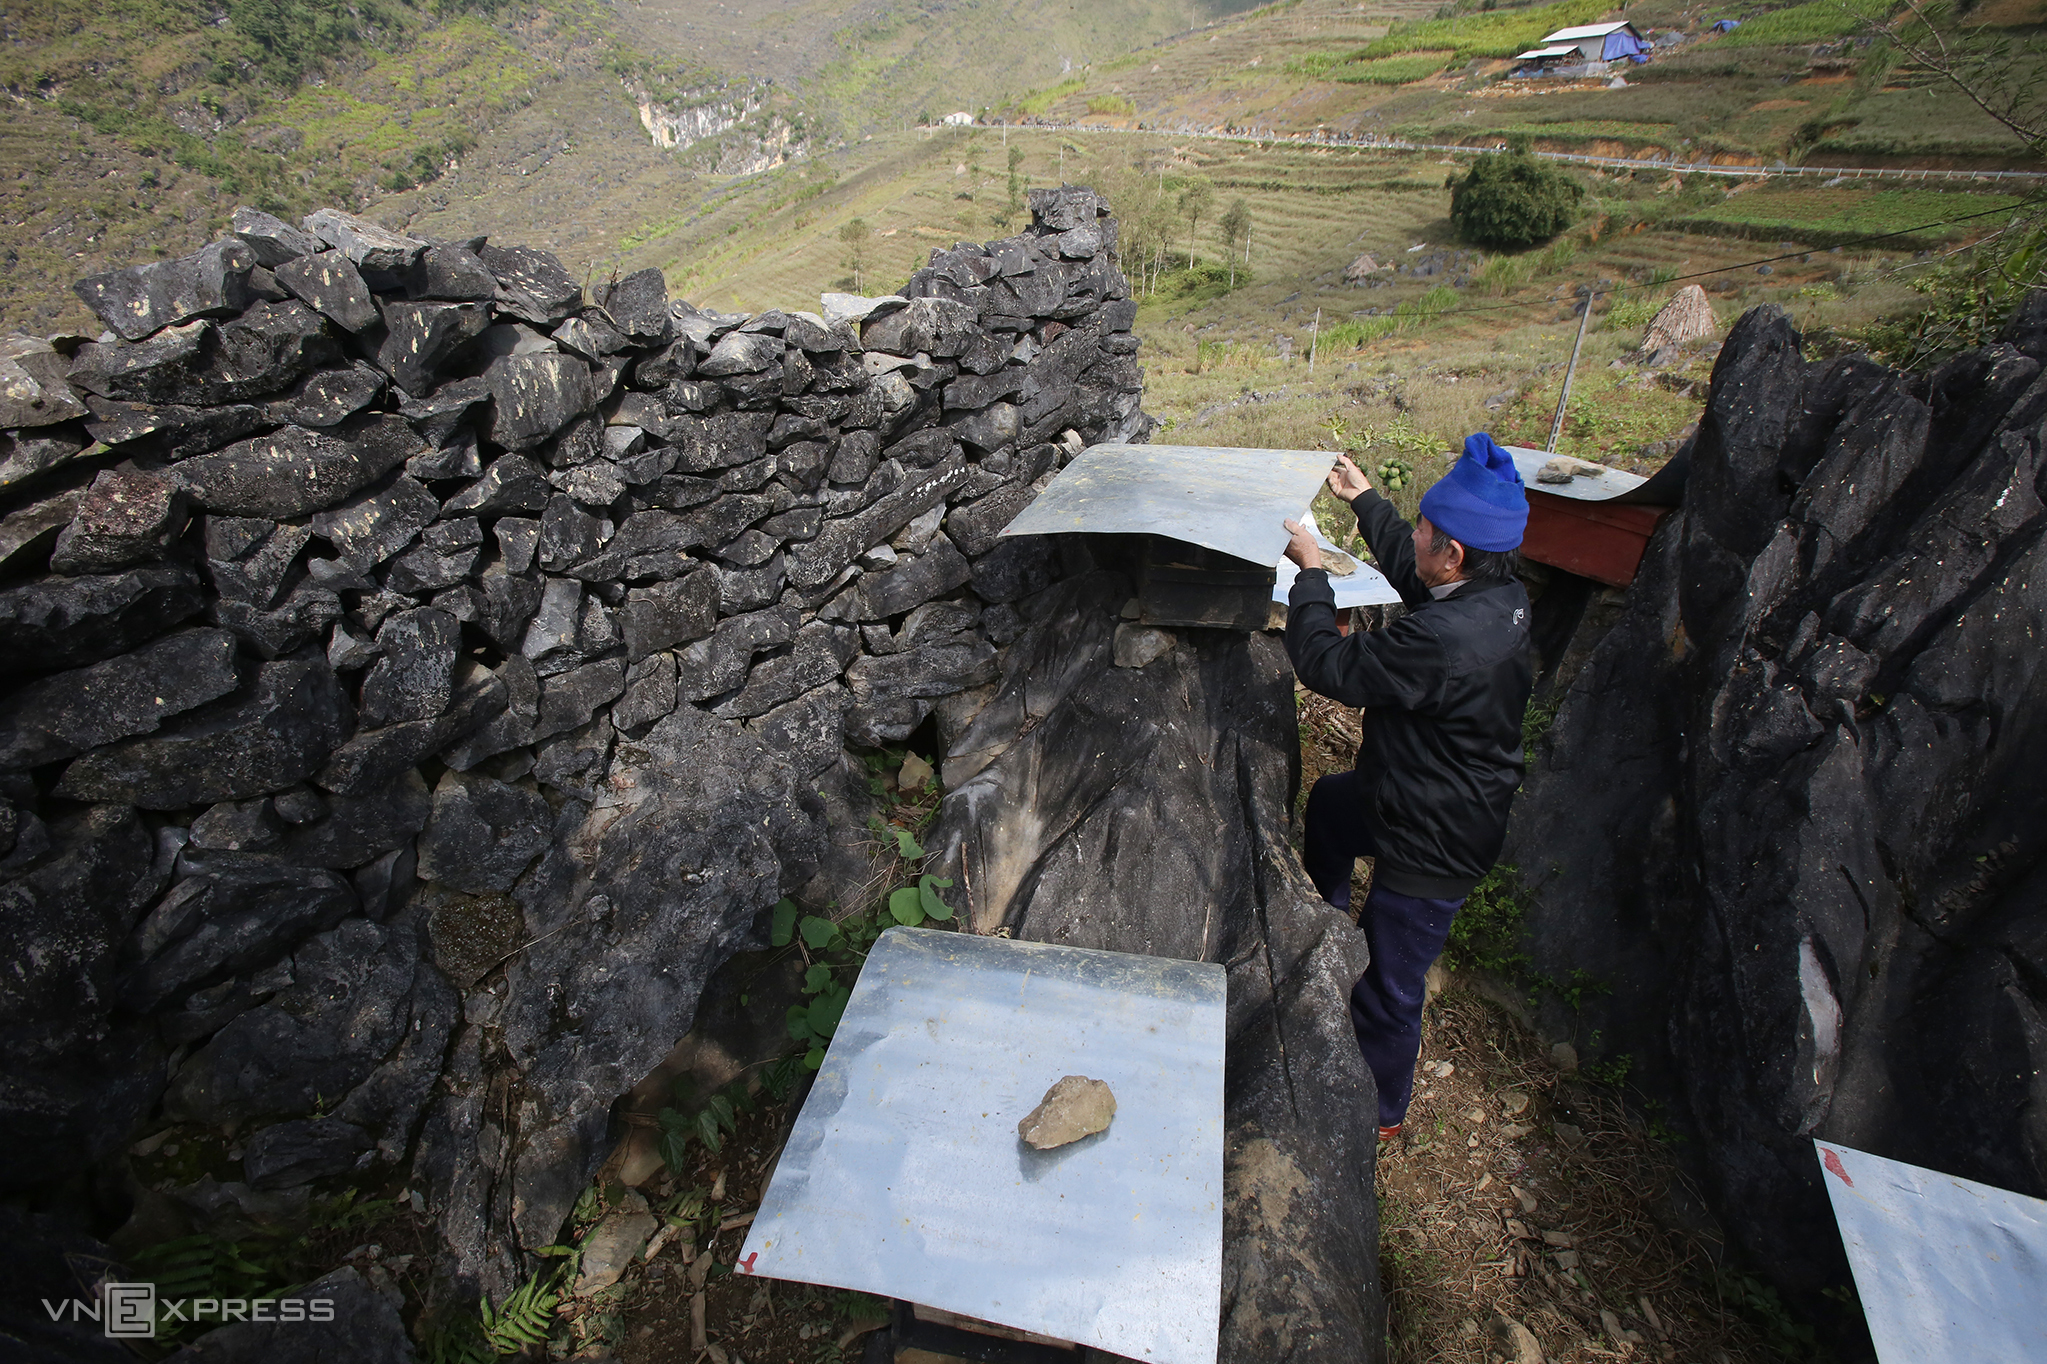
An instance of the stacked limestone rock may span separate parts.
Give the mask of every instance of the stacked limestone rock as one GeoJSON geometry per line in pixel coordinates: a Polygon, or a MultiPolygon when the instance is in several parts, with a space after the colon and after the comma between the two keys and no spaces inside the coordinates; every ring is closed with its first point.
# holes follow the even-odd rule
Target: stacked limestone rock
{"type": "Polygon", "coordinates": [[[228,237],[191,256],[82,280],[76,290],[112,330],[96,340],[11,338],[0,353],[0,898],[9,972],[0,988],[10,1073],[0,1103],[9,1190],[64,1185],[167,1122],[217,1134],[237,1169],[161,1195],[193,1222],[225,1210],[271,1215],[318,1178],[409,1162],[463,1273],[504,1291],[525,1248],[546,1244],[606,1149],[608,1106],[687,1032],[705,976],[749,938],[759,912],[812,877],[825,853],[826,802],[857,776],[845,744],[904,739],[940,701],[985,685],[1056,569],[1044,544],[995,538],[1059,463],[1091,442],[1142,436],[1133,305],[1114,257],[1115,223],[1089,190],[1034,191],[1026,236],[937,254],[900,298],[828,298],[826,312],[720,316],[669,299],[655,270],[586,293],[552,255],[527,248],[414,239],[332,211],[294,226],[244,208],[228,237]]]}

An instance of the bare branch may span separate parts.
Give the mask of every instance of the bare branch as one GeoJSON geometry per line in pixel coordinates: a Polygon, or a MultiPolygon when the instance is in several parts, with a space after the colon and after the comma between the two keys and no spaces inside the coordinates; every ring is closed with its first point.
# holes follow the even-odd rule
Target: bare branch
{"type": "Polygon", "coordinates": [[[1959,89],[1977,108],[2036,148],[2047,141],[2047,126],[2021,118],[2017,107],[2023,100],[2023,91],[2014,92],[2001,107],[1986,96],[1980,76],[1988,73],[1969,67],[1984,68],[1991,64],[1980,58],[1972,62],[1956,55],[1930,13],[1916,0],[1903,0],[1904,7],[1932,41],[1932,48],[1905,36],[1905,25],[1860,14],[1844,4],[1840,7],[1880,34],[1915,61],[1927,67],[1959,89]]]}

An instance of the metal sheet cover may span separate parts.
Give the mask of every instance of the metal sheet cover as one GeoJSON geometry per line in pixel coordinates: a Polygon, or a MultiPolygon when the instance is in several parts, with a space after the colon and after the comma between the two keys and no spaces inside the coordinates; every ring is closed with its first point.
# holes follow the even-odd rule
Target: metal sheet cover
{"type": "Polygon", "coordinates": [[[1303,515],[1335,460],[1329,452],[1155,445],[1103,444],[1089,448],[1056,476],[1042,494],[1001,532],[1005,535],[1083,532],[1163,535],[1209,548],[1265,567],[1279,560],[1289,539],[1281,522],[1303,515]]]}
{"type": "Polygon", "coordinates": [[[1160,1364],[1213,1364],[1217,1353],[1221,1271],[1223,1070],[1226,986],[1223,966],[927,930],[891,928],[872,949],[744,1245],[737,1271],[886,1295],[1160,1364]],[[1118,1110],[1108,1131],[1046,1153],[1022,1144],[1016,1126],[1062,1075],[1088,1075],[1112,1086],[1118,1110]]]}

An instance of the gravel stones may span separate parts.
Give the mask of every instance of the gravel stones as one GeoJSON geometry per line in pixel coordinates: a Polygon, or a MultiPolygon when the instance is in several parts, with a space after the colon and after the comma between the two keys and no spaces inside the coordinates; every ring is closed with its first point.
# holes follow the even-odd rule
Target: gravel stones
{"type": "Polygon", "coordinates": [[[1106,1082],[1082,1076],[1067,1076],[1053,1083],[1037,1106],[1018,1123],[1019,1139],[1038,1151],[1054,1149],[1108,1129],[1117,1109],[1112,1089],[1106,1082]]]}

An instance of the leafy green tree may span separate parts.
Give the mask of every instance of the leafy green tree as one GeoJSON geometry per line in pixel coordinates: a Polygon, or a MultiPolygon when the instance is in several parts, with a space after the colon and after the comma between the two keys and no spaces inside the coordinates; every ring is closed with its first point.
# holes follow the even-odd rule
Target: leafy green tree
{"type": "Polygon", "coordinates": [[[1507,151],[1478,156],[1466,177],[1451,182],[1450,220],[1457,233],[1469,242],[1498,249],[1518,249],[1546,241],[1566,229],[1574,219],[1584,192],[1582,185],[1560,169],[1533,156],[1524,137],[1512,143],[1507,151]]]}

